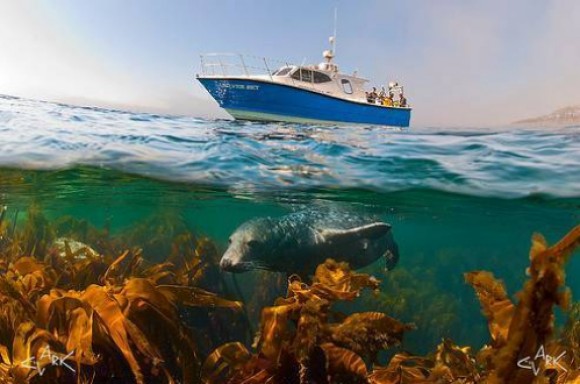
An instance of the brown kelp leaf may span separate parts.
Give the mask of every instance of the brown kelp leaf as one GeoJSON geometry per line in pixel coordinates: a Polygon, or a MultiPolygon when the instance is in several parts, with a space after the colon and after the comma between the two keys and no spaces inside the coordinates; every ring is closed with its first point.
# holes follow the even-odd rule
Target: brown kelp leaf
{"type": "Polygon", "coordinates": [[[454,344],[449,339],[445,339],[438,345],[435,357],[435,366],[432,370],[431,374],[431,378],[439,381],[450,382],[475,383],[480,381],[480,376],[476,365],[476,361],[474,357],[470,355],[470,347],[460,347],[454,344]]]}
{"type": "Polygon", "coordinates": [[[328,368],[327,369],[328,374],[342,377],[347,376],[357,376],[360,378],[366,377],[367,373],[367,368],[361,357],[355,353],[345,348],[338,347],[331,343],[325,343],[320,346],[324,353],[325,354],[328,368]]]}
{"type": "Polygon", "coordinates": [[[175,285],[160,285],[155,288],[170,301],[174,303],[189,306],[218,307],[232,308],[238,310],[242,308],[242,303],[237,301],[232,301],[224,299],[215,294],[196,287],[175,285]]]}
{"type": "Polygon", "coordinates": [[[210,354],[205,361],[201,369],[201,379],[203,383],[210,384],[225,382],[227,377],[230,376],[233,371],[241,369],[243,365],[249,362],[251,358],[250,354],[243,344],[236,342],[230,342],[219,347],[210,354]]]}
{"type": "Polygon", "coordinates": [[[560,333],[558,344],[567,349],[569,356],[566,358],[576,361],[580,361],[580,302],[575,302],[571,304],[569,309],[566,314],[567,319],[565,325],[560,333]]]}
{"type": "Polygon", "coordinates": [[[163,361],[161,354],[156,346],[149,342],[149,341],[145,335],[133,322],[126,318],[124,321],[124,325],[128,334],[129,334],[131,340],[136,346],[139,351],[145,356],[147,356],[153,359],[152,364],[154,366],[156,366],[163,361]]]}
{"type": "Polygon", "coordinates": [[[38,271],[43,271],[45,266],[40,262],[36,259],[32,257],[22,257],[16,260],[11,268],[22,276],[38,271]]]}
{"type": "Polygon", "coordinates": [[[0,358],[2,359],[1,362],[2,363],[10,365],[12,364],[12,360],[10,357],[9,351],[7,346],[0,344],[0,358]]]}
{"type": "Polygon", "coordinates": [[[218,251],[216,244],[207,237],[202,237],[197,241],[195,250],[195,254],[197,258],[192,260],[188,267],[190,269],[197,269],[198,263],[198,259],[206,263],[209,263],[214,265],[218,265],[221,257],[221,255],[218,251]]]}
{"type": "Polygon", "coordinates": [[[37,293],[40,293],[46,290],[51,283],[46,279],[43,271],[37,271],[27,274],[21,278],[19,282],[21,286],[21,291],[24,293],[33,301],[37,293]]]}
{"type": "Polygon", "coordinates": [[[531,382],[535,377],[533,370],[520,369],[517,364],[519,360],[528,356],[534,356],[540,348],[549,342],[553,333],[554,319],[553,306],[559,306],[566,308],[569,298],[569,292],[563,291],[565,279],[564,264],[573,251],[580,243],[580,225],[573,229],[552,247],[548,247],[547,243],[541,235],[535,234],[532,238],[532,244],[530,255],[531,264],[529,270],[530,276],[523,289],[518,295],[519,301],[516,307],[507,337],[507,343],[498,350],[493,359],[493,370],[489,379],[489,383],[500,383],[507,382],[517,384],[531,382]]]}
{"type": "Polygon", "coordinates": [[[175,279],[174,264],[166,262],[165,263],[157,264],[145,270],[142,274],[154,283],[157,284],[171,284],[175,283],[175,279]]]}
{"type": "Polygon", "coordinates": [[[312,289],[314,293],[332,301],[337,300],[351,300],[358,296],[361,290],[365,288],[377,289],[380,283],[376,278],[366,274],[360,274],[351,270],[347,263],[343,262],[340,263],[328,258],[325,262],[317,267],[313,280],[312,289]]]}
{"type": "MultiPolygon", "coordinates": [[[[547,258],[551,254],[556,257],[562,259],[563,262],[567,261],[567,259],[572,253],[576,248],[580,246],[580,225],[578,225],[570,231],[559,241],[548,250],[547,249],[546,254],[547,258]]],[[[545,243],[545,239],[543,242],[545,243]]]]}
{"type": "MultiPolygon", "coordinates": [[[[551,362],[546,361],[542,362],[542,358],[538,359],[537,361],[543,364],[543,377],[553,377],[552,382],[559,383],[580,383],[580,370],[578,370],[578,363],[568,347],[561,345],[557,342],[554,341],[545,346],[544,351],[545,355],[553,358],[551,362]],[[557,361],[554,364],[553,361],[557,361]]],[[[552,383],[549,380],[548,383],[552,383]]]]}
{"type": "Polygon", "coordinates": [[[148,302],[153,306],[159,309],[163,313],[167,314],[172,313],[176,310],[176,303],[171,301],[162,293],[157,288],[151,281],[145,278],[138,278],[134,277],[127,280],[121,292],[121,296],[131,302],[135,302],[138,300],[144,300],[148,302]]]}
{"type": "Polygon", "coordinates": [[[199,372],[199,363],[195,346],[192,337],[182,323],[177,308],[162,300],[151,300],[151,296],[133,294],[129,300],[124,295],[126,291],[113,295],[117,301],[123,301],[122,307],[124,308],[125,320],[125,326],[132,342],[147,360],[152,364],[155,371],[154,375],[158,376],[160,368],[167,378],[172,378],[176,372],[170,372],[167,368],[178,366],[184,382],[196,383],[199,379],[194,375],[199,372]],[[164,329],[160,334],[159,329],[164,329]],[[173,308],[168,310],[162,308],[173,308]],[[162,360],[166,362],[161,364],[162,360]]]}
{"type": "Polygon", "coordinates": [[[0,294],[7,297],[11,298],[19,302],[24,310],[31,316],[33,316],[35,309],[33,303],[31,303],[29,299],[21,290],[19,286],[6,276],[0,276],[0,294]]]}
{"type": "Polygon", "coordinates": [[[425,358],[407,355],[408,354],[400,353],[393,356],[387,367],[376,367],[368,377],[369,384],[413,384],[436,383],[429,379],[430,371],[433,367],[433,363],[425,358]]]}
{"type": "Polygon", "coordinates": [[[65,346],[67,351],[74,351],[74,359],[78,365],[83,364],[91,365],[98,361],[92,350],[93,340],[93,310],[81,300],[79,293],[72,291],[66,292],[62,292],[58,290],[52,290],[49,294],[45,295],[38,301],[37,308],[37,318],[38,324],[42,326],[56,336],[65,346]]]}
{"type": "Polygon", "coordinates": [[[405,332],[414,328],[413,324],[405,324],[382,313],[376,312],[368,312],[364,313],[356,313],[347,317],[342,323],[329,325],[327,331],[330,335],[331,340],[337,345],[348,348],[362,356],[369,356],[373,359],[379,351],[395,346],[400,345],[405,332]]]}
{"type": "Polygon", "coordinates": [[[262,310],[261,325],[259,345],[261,354],[271,361],[277,362],[280,356],[282,348],[286,348],[291,342],[289,335],[291,334],[288,322],[290,317],[300,310],[300,304],[296,303],[281,305],[271,307],[267,307],[262,310]]]}
{"type": "Polygon", "coordinates": [[[281,305],[288,304],[296,302],[303,303],[311,299],[316,295],[307,284],[302,282],[300,278],[296,275],[293,275],[288,278],[288,289],[286,298],[279,298],[275,300],[276,305],[281,305]]]}
{"type": "Polygon", "coordinates": [[[297,324],[296,337],[295,335],[293,348],[298,362],[303,362],[308,359],[313,349],[318,343],[318,339],[325,317],[322,308],[328,305],[328,301],[321,299],[310,299],[302,306],[297,324]]]}
{"type": "Polygon", "coordinates": [[[87,311],[84,307],[79,307],[70,311],[70,316],[68,336],[65,346],[67,351],[74,351],[74,358],[78,365],[83,364],[91,365],[95,363],[97,359],[92,350],[93,332],[93,315],[91,310],[87,311]]]}
{"type": "Polygon", "coordinates": [[[483,313],[488,321],[489,332],[495,347],[499,347],[505,344],[507,337],[509,328],[515,309],[515,307],[508,297],[503,283],[495,278],[492,273],[484,271],[475,271],[464,274],[465,281],[474,288],[481,305],[483,313]]]}
{"type": "Polygon", "coordinates": [[[123,355],[130,367],[137,382],[139,383],[143,382],[143,376],[138,361],[133,353],[129,343],[129,339],[124,322],[125,318],[118,304],[108,293],[105,287],[90,285],[82,296],[82,300],[90,304],[94,311],[94,316],[98,316],[98,320],[102,323],[107,333],[114,342],[115,345],[123,355]]]}
{"type": "Polygon", "coordinates": [[[36,327],[33,322],[24,322],[18,326],[13,343],[12,350],[12,358],[13,366],[11,370],[17,382],[27,382],[30,377],[37,374],[39,370],[43,369],[49,364],[51,364],[51,359],[45,357],[48,351],[55,351],[64,349],[60,343],[47,331],[36,327]],[[37,369],[32,368],[33,366],[37,369]]]}
{"type": "Polygon", "coordinates": [[[37,302],[37,312],[36,317],[39,325],[47,329],[59,328],[61,332],[64,332],[67,327],[60,322],[65,318],[68,312],[75,309],[83,306],[83,302],[81,298],[82,293],[74,291],[65,291],[57,289],[52,289],[49,293],[42,296],[37,302]]]}
{"type": "Polygon", "coordinates": [[[126,250],[111,263],[104,276],[105,281],[113,279],[121,280],[129,275],[134,272],[136,268],[142,263],[141,250],[132,251],[126,250]]]}

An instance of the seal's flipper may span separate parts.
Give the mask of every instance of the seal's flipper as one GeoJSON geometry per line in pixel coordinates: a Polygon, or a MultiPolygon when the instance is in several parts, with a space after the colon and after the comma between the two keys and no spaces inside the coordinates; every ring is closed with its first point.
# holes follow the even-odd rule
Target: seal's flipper
{"type": "Polygon", "coordinates": [[[349,229],[323,229],[320,233],[324,238],[325,240],[336,243],[345,242],[352,242],[357,240],[366,238],[369,239],[376,239],[381,237],[388,233],[391,227],[389,224],[382,222],[377,222],[369,224],[349,229]]]}

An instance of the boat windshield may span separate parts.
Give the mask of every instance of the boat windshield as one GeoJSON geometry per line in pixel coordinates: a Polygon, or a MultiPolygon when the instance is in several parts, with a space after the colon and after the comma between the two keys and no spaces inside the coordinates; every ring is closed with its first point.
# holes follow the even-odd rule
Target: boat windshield
{"type": "Polygon", "coordinates": [[[288,74],[292,69],[292,67],[283,67],[279,69],[272,73],[273,76],[284,76],[288,74]]]}
{"type": "Polygon", "coordinates": [[[332,81],[329,76],[321,72],[313,70],[301,68],[298,68],[291,76],[293,79],[305,82],[324,83],[332,81]]]}

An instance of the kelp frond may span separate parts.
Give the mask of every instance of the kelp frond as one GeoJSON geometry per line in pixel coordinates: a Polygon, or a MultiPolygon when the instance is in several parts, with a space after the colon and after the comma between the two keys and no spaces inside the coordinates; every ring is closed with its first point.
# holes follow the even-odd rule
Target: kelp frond
{"type": "Polygon", "coordinates": [[[500,347],[506,344],[509,328],[514,313],[515,307],[507,295],[503,282],[496,280],[494,276],[490,272],[482,271],[473,271],[465,274],[465,279],[475,290],[482,307],[482,311],[488,321],[489,332],[494,346],[500,347]]]}
{"type": "Polygon", "coordinates": [[[311,383],[329,379],[333,382],[366,383],[367,367],[363,357],[374,357],[380,351],[399,344],[405,331],[413,328],[381,313],[358,313],[347,317],[341,322],[331,322],[331,306],[338,301],[350,301],[358,297],[364,288],[377,289],[379,281],[371,276],[354,272],[346,263],[338,263],[333,260],[328,260],[317,268],[311,284],[306,284],[297,276],[290,276],[287,297],[276,300],[275,305],[263,309],[256,355],[251,355],[239,345],[228,344],[216,350],[204,364],[202,378],[205,383],[214,383],[218,376],[223,383],[241,383],[271,380],[275,381],[282,376],[286,383],[311,383]],[[243,360],[232,360],[234,350],[243,360]],[[218,365],[218,356],[225,356],[218,365]]]}
{"type": "MultiPolygon", "coordinates": [[[[116,255],[99,253],[90,246],[73,239],[72,231],[80,228],[83,232],[82,237],[88,241],[99,239],[97,248],[107,251],[118,247],[119,242],[85,225],[77,225],[73,219],[58,222],[60,227],[54,227],[36,208],[29,211],[29,220],[22,231],[17,231],[10,237],[4,223],[0,247],[0,383],[88,382],[101,381],[111,377],[121,378],[126,382],[199,382],[200,360],[198,348],[192,332],[182,319],[181,312],[185,307],[196,307],[240,309],[241,303],[224,299],[197,286],[205,264],[198,244],[192,242],[189,250],[181,238],[176,239],[171,259],[175,261],[181,252],[183,263],[178,270],[170,261],[153,264],[144,260],[140,249],[133,248],[116,255]],[[63,229],[69,237],[56,237],[63,229]]],[[[187,235],[188,245],[194,237],[187,235]]]]}
{"type": "Polygon", "coordinates": [[[425,357],[402,353],[395,354],[385,366],[374,365],[370,370],[369,363],[375,361],[378,352],[399,344],[405,332],[414,327],[379,312],[356,313],[332,323],[331,307],[334,302],[355,299],[363,288],[377,289],[378,281],[370,276],[353,272],[346,264],[329,260],[317,268],[312,284],[308,285],[296,276],[290,277],[287,297],[278,299],[274,306],[265,308],[262,313],[262,320],[255,354],[239,343],[229,343],[215,350],[205,362],[202,369],[202,382],[207,383],[337,383],[400,384],[413,383],[580,383],[580,376],[570,360],[548,366],[541,364],[537,373],[531,369],[523,369],[517,363],[527,356],[535,357],[539,349],[549,356],[564,356],[567,348],[574,348],[573,357],[580,356],[580,349],[577,344],[579,309],[575,308],[560,339],[554,339],[554,306],[568,308],[569,294],[564,285],[564,264],[580,242],[580,226],[575,228],[554,246],[549,247],[541,235],[533,235],[530,256],[529,278],[515,304],[510,299],[503,284],[489,272],[477,271],[465,274],[465,281],[474,288],[488,323],[491,344],[472,354],[471,348],[459,346],[444,338],[432,355],[425,357]]]}
{"type": "MultiPolygon", "coordinates": [[[[539,350],[548,353],[548,349],[560,349],[553,344],[554,322],[554,307],[558,306],[567,310],[570,299],[570,292],[565,289],[565,277],[564,266],[569,257],[580,242],[580,226],[576,226],[551,248],[541,234],[535,234],[532,238],[532,245],[530,251],[530,266],[528,270],[529,277],[522,291],[517,295],[518,301],[514,308],[508,302],[503,287],[489,275],[478,272],[467,275],[467,281],[474,286],[488,320],[493,344],[491,349],[487,350],[489,375],[488,383],[530,383],[538,377],[538,373],[530,369],[520,369],[518,362],[529,356],[536,356],[539,350]]],[[[546,367],[542,364],[540,374],[546,375],[554,373],[554,368],[546,367]]]]}

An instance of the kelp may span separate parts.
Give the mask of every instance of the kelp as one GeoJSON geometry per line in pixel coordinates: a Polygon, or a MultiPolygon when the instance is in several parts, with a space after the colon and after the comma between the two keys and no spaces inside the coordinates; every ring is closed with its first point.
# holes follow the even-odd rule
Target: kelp
{"type": "Polygon", "coordinates": [[[570,292],[565,287],[564,265],[573,251],[580,243],[580,226],[577,226],[552,247],[548,246],[544,238],[538,234],[533,234],[530,255],[530,266],[527,271],[529,276],[522,291],[517,294],[518,302],[514,304],[508,297],[503,283],[494,278],[491,273],[478,271],[465,274],[466,282],[473,286],[481,303],[483,314],[487,317],[492,344],[483,348],[478,355],[478,360],[484,367],[487,376],[486,383],[528,383],[545,380],[553,383],[557,376],[561,383],[574,378],[570,374],[570,369],[564,361],[552,362],[551,357],[563,356],[564,348],[554,337],[554,308],[558,306],[565,310],[569,308],[570,292]]]}
{"type": "Polygon", "coordinates": [[[567,312],[567,318],[564,327],[562,328],[557,340],[557,344],[561,346],[570,353],[569,359],[575,361],[580,361],[580,302],[575,302],[570,304],[569,309],[567,312]]]}
{"type": "Polygon", "coordinates": [[[509,327],[516,307],[508,297],[504,284],[493,276],[490,272],[482,271],[474,271],[465,274],[465,281],[475,289],[478,299],[482,307],[482,311],[488,321],[488,326],[493,346],[498,347],[504,346],[507,340],[509,327]]]}
{"type": "Polygon", "coordinates": [[[195,336],[182,317],[182,310],[187,307],[222,308],[238,311],[242,305],[238,302],[227,300],[198,286],[206,267],[203,251],[209,247],[207,240],[197,241],[191,234],[176,237],[166,261],[156,264],[144,260],[140,248],[127,249],[114,257],[106,251],[117,249],[121,241],[85,225],[79,225],[72,219],[60,220],[55,227],[35,207],[21,231],[9,232],[8,225],[2,224],[0,255],[0,383],[103,382],[112,377],[135,383],[160,382],[199,382],[201,361],[195,336]],[[99,240],[95,249],[76,240],[74,231],[79,228],[83,231],[78,236],[86,241],[99,240]],[[31,239],[40,235],[41,242],[31,239]],[[179,267],[172,263],[177,260],[179,267]]]}
{"type": "Polygon", "coordinates": [[[295,275],[289,278],[287,296],[276,300],[274,306],[263,308],[260,328],[255,346],[257,351],[253,355],[242,345],[229,343],[215,350],[202,366],[202,379],[204,383],[256,383],[260,382],[287,383],[335,382],[366,383],[367,367],[363,358],[376,355],[378,351],[399,345],[405,332],[412,329],[412,325],[401,323],[381,313],[356,313],[339,322],[333,322],[332,304],[343,301],[352,301],[358,297],[363,289],[377,290],[380,282],[372,276],[353,272],[346,263],[339,263],[329,259],[317,268],[311,284],[307,284],[295,275]]]}
{"type": "MultiPolygon", "coordinates": [[[[461,329],[459,313],[461,309],[456,297],[440,284],[445,282],[437,275],[435,270],[426,268],[421,265],[412,268],[402,265],[391,271],[382,271],[377,276],[382,282],[380,291],[375,295],[364,295],[361,302],[368,310],[387,313],[392,317],[416,324],[417,330],[410,338],[406,340],[407,345],[418,347],[425,345],[436,345],[444,337],[461,329]]],[[[426,353],[427,349],[422,349],[421,353],[426,353]]]]}
{"type": "MultiPolygon", "coordinates": [[[[490,372],[488,382],[493,383],[530,383],[540,375],[532,369],[521,369],[522,359],[534,359],[542,351],[552,356],[552,349],[560,349],[551,344],[554,331],[554,307],[558,306],[567,310],[570,299],[570,291],[565,289],[565,276],[564,267],[569,257],[580,242],[580,226],[577,226],[550,248],[543,236],[536,234],[532,237],[532,246],[530,252],[530,266],[527,272],[529,276],[522,291],[517,295],[518,301],[513,310],[506,310],[510,304],[504,303],[500,305],[504,310],[502,322],[497,321],[500,316],[487,316],[491,328],[497,329],[496,335],[503,334],[504,338],[496,338],[488,368],[490,372]],[[510,320],[509,312],[514,312],[510,320]]],[[[485,312],[489,313],[491,305],[497,305],[506,299],[500,297],[499,303],[496,298],[481,301],[485,312]]],[[[493,291],[498,283],[489,277],[485,283],[487,291],[493,291]]],[[[538,360],[540,374],[545,374],[547,370],[542,360],[538,360]]],[[[550,374],[560,366],[550,369],[550,374]]],[[[468,278],[468,282],[474,281],[468,278]]]]}
{"type": "Polygon", "coordinates": [[[477,271],[466,273],[465,279],[474,289],[488,323],[490,343],[474,353],[470,347],[456,345],[452,340],[444,338],[433,353],[426,356],[416,356],[406,352],[395,353],[385,366],[378,365],[376,356],[379,352],[400,344],[403,334],[414,328],[380,312],[355,313],[335,321],[331,308],[335,302],[356,299],[364,288],[378,289],[379,281],[367,275],[353,272],[346,264],[328,260],[318,268],[310,286],[296,276],[290,277],[287,297],[276,300],[275,305],[263,309],[260,329],[253,354],[242,343],[228,343],[216,349],[203,364],[201,374],[203,383],[358,383],[381,384],[430,383],[579,383],[580,377],[574,363],[580,351],[578,343],[578,321],[580,311],[576,305],[560,338],[554,338],[554,307],[559,306],[566,310],[570,299],[564,284],[564,264],[580,242],[580,226],[575,228],[554,246],[549,247],[540,235],[533,235],[530,256],[529,278],[515,304],[509,297],[504,285],[489,272],[477,271]],[[571,348],[573,353],[570,360],[558,360],[571,348]],[[524,365],[535,359],[538,365],[524,365]]]}
{"type": "MultiPolygon", "coordinates": [[[[154,263],[144,255],[138,243],[146,234],[145,227],[113,236],[106,227],[98,230],[87,222],[67,217],[51,222],[34,206],[23,225],[14,226],[4,208],[0,212],[0,383],[101,382],[113,376],[125,382],[148,383],[317,383],[370,383],[374,384],[441,383],[580,383],[577,362],[580,357],[580,306],[572,303],[565,285],[564,265],[580,241],[580,225],[550,248],[541,235],[533,235],[527,281],[519,294],[511,298],[502,281],[487,271],[467,272],[464,280],[473,287],[488,325],[489,343],[477,351],[444,337],[433,352],[421,357],[403,349],[402,339],[407,332],[424,325],[442,332],[454,324],[453,307],[445,296],[432,299],[434,308],[426,307],[409,318],[417,324],[408,324],[396,319],[407,308],[402,301],[433,293],[432,286],[402,267],[379,277],[387,282],[379,294],[379,279],[352,270],[347,264],[329,260],[319,266],[310,282],[293,275],[288,278],[287,293],[261,310],[258,332],[252,347],[226,335],[241,324],[231,320],[242,304],[219,296],[225,286],[217,266],[219,251],[210,239],[196,236],[165,218],[158,226],[149,248],[160,258],[154,263]],[[367,312],[340,314],[335,308],[345,309],[345,302],[364,301],[367,312]],[[568,321],[559,334],[555,328],[554,308],[567,310],[568,321]],[[418,282],[416,291],[401,294],[396,285],[403,278],[418,282]],[[431,317],[431,313],[450,313],[445,319],[431,317]],[[167,247],[164,229],[169,230],[171,245],[167,247]],[[215,306],[231,310],[214,312],[215,306]],[[365,290],[378,294],[362,295],[365,290]]],[[[265,285],[252,297],[259,303],[267,298],[265,285]]]]}

